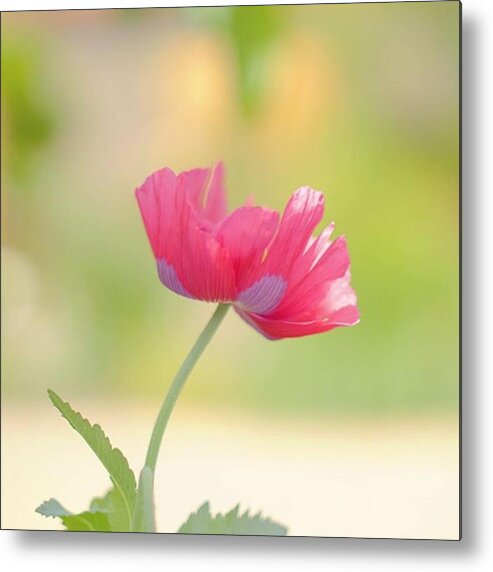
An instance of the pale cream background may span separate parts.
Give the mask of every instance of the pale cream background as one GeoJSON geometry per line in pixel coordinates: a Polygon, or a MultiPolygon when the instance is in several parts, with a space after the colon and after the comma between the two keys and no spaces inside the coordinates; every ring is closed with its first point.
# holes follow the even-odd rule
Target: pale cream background
{"type": "MultiPolygon", "coordinates": [[[[168,429],[161,452],[156,479],[158,531],[175,532],[190,512],[209,499],[214,511],[225,511],[239,502],[245,508],[258,509],[288,525],[290,535],[458,539],[459,469],[457,421],[415,418],[387,421],[306,422],[288,419],[271,422],[264,419],[222,412],[203,412],[178,407],[168,429]]],[[[54,496],[72,511],[84,510],[92,497],[104,493],[109,484],[104,470],[95,456],[55,410],[45,407],[4,408],[2,433],[9,436],[2,442],[2,525],[6,528],[59,529],[58,522],[35,514],[34,510],[40,502],[54,496]]],[[[89,402],[72,404],[94,422],[99,422],[113,441],[128,457],[135,471],[142,466],[144,453],[155,412],[127,403],[97,405],[89,402]]]]}

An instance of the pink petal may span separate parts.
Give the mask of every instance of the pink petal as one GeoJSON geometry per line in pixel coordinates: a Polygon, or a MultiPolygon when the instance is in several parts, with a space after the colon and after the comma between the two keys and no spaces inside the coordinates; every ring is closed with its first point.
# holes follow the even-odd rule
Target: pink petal
{"type": "Polygon", "coordinates": [[[199,168],[181,173],[177,178],[177,183],[179,192],[186,194],[191,205],[197,215],[197,217],[204,229],[210,230],[227,214],[225,193],[223,184],[224,182],[224,167],[222,163],[218,163],[213,169],[207,169],[199,168]]]}
{"type": "Polygon", "coordinates": [[[280,320],[274,320],[255,314],[249,314],[234,307],[237,312],[247,323],[253,327],[266,338],[272,340],[276,340],[286,338],[300,337],[329,331],[337,326],[327,322],[320,321],[298,322],[292,322],[280,320]]]}
{"type": "Polygon", "coordinates": [[[308,187],[302,187],[295,192],[289,200],[282,217],[278,232],[269,248],[263,269],[263,274],[290,276],[293,267],[304,251],[311,237],[312,233],[322,218],[324,210],[324,199],[323,194],[308,187]]]}
{"type": "Polygon", "coordinates": [[[331,288],[334,281],[344,276],[348,269],[350,262],[345,237],[339,237],[327,248],[319,249],[315,246],[311,258],[308,252],[304,258],[308,258],[307,264],[311,263],[311,267],[304,276],[296,281],[290,282],[282,301],[271,315],[272,318],[288,318],[301,315],[310,314],[323,300],[331,288]]]}
{"type": "Polygon", "coordinates": [[[321,257],[331,244],[330,238],[335,227],[335,223],[331,222],[322,232],[318,237],[311,237],[304,255],[309,262],[311,268],[319,261],[321,257]]]}
{"type": "Polygon", "coordinates": [[[210,175],[210,170],[206,168],[197,168],[192,170],[182,172],[177,177],[178,192],[186,194],[187,197],[194,210],[198,211],[202,210],[203,197],[210,175]]]}
{"type": "Polygon", "coordinates": [[[230,302],[236,298],[235,274],[228,252],[218,244],[216,240],[208,233],[198,228],[197,221],[191,218],[182,227],[181,236],[175,236],[170,245],[170,263],[173,267],[184,289],[190,297],[206,301],[221,302],[230,302]]]}
{"type": "Polygon", "coordinates": [[[235,305],[235,310],[245,321],[268,339],[273,340],[288,338],[301,337],[329,331],[337,327],[344,326],[351,326],[355,325],[360,321],[359,312],[356,306],[349,306],[334,313],[334,315],[329,319],[305,321],[294,321],[270,319],[256,314],[250,314],[239,309],[235,305]]]}
{"type": "Polygon", "coordinates": [[[235,310],[244,320],[269,339],[276,339],[297,337],[329,331],[335,327],[356,325],[359,321],[360,317],[358,309],[356,296],[350,285],[350,274],[349,270],[342,277],[331,282],[323,299],[315,306],[301,314],[283,318],[277,318],[270,316],[262,316],[257,313],[247,312],[235,305],[235,310]]]}
{"type": "Polygon", "coordinates": [[[227,207],[226,196],[224,188],[224,166],[222,162],[219,162],[215,167],[211,176],[210,183],[206,193],[205,206],[204,211],[206,218],[214,224],[216,224],[227,215],[227,207]]]}
{"type": "Polygon", "coordinates": [[[312,304],[308,303],[298,307],[298,313],[293,313],[280,318],[277,311],[267,316],[258,313],[245,311],[242,307],[235,306],[235,309],[244,320],[267,338],[274,340],[284,338],[292,338],[325,332],[340,326],[353,326],[358,323],[360,317],[357,305],[356,295],[350,285],[351,275],[348,268],[344,275],[327,283],[324,296],[315,304],[312,298],[312,304]]]}
{"type": "Polygon", "coordinates": [[[278,226],[279,214],[275,211],[260,207],[242,207],[234,211],[220,222],[214,230],[213,235],[222,246],[229,252],[236,274],[238,288],[242,288],[244,275],[253,267],[260,263],[266,248],[272,240],[278,226]]]}
{"type": "Polygon", "coordinates": [[[242,278],[241,287],[245,289],[251,287],[264,276],[277,276],[289,283],[304,275],[296,270],[302,255],[307,248],[313,231],[323,216],[324,200],[322,193],[315,191],[307,186],[297,190],[289,200],[282,217],[278,231],[268,248],[263,262],[259,265],[246,269],[242,278]]]}
{"type": "Polygon", "coordinates": [[[171,210],[171,205],[174,200],[174,196],[176,188],[176,175],[170,168],[164,168],[154,173],[147,178],[142,186],[136,190],[136,196],[143,220],[150,244],[156,259],[162,258],[163,254],[163,234],[165,229],[169,227],[171,210]]]}
{"type": "Polygon", "coordinates": [[[232,301],[236,296],[235,276],[232,263],[228,253],[203,227],[200,210],[196,210],[207,171],[198,169],[183,174],[178,177],[169,169],[163,169],[150,176],[136,192],[137,198],[151,245],[158,264],[159,277],[167,287],[180,294],[207,301],[232,301]]]}
{"type": "Polygon", "coordinates": [[[345,309],[351,307],[355,307],[357,303],[357,297],[350,285],[351,275],[349,268],[344,275],[336,280],[332,281],[326,295],[319,306],[319,311],[328,315],[333,319],[334,316],[341,316],[340,312],[345,309]]]}
{"type": "Polygon", "coordinates": [[[291,290],[302,281],[318,262],[331,245],[330,237],[334,229],[334,222],[327,226],[318,237],[311,236],[302,255],[293,263],[290,274],[288,278],[291,290]]]}

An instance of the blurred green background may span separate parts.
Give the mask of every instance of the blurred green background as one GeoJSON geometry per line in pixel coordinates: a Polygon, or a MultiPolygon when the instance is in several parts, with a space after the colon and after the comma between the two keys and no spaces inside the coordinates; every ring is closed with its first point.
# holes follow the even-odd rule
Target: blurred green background
{"type": "Polygon", "coordinates": [[[183,395],[185,406],[239,408],[257,413],[319,417],[457,413],[458,404],[458,190],[459,180],[458,113],[458,2],[415,4],[249,7],[12,13],[2,15],[2,391],[7,403],[45,398],[47,386],[72,399],[78,395],[96,399],[134,399],[158,404],[173,374],[214,308],[208,305],[183,299],[164,289],[159,282],[133,192],[150,172],[167,165],[178,171],[225,159],[230,206],[238,206],[252,193],[257,203],[282,209],[292,191],[307,184],[326,193],[326,223],[336,220],[336,234],[347,235],[352,262],[352,275],[362,317],[360,325],[316,336],[276,342],[266,341],[231,312],[183,395]]]}

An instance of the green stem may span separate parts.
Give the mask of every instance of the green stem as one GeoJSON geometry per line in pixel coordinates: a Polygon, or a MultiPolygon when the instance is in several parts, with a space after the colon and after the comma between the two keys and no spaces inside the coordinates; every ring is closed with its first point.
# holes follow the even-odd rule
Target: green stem
{"type": "Polygon", "coordinates": [[[176,401],[181,391],[193,368],[214,335],[229,309],[230,304],[219,304],[215,311],[181,366],[176,375],[161,407],[152,433],[146,457],[145,466],[150,468],[153,473],[156,467],[157,459],[164,432],[176,401]]]}

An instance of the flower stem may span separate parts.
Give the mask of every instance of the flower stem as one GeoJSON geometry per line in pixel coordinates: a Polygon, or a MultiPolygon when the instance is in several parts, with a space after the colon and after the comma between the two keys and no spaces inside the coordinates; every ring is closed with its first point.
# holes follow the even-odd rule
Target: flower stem
{"type": "Polygon", "coordinates": [[[211,340],[228,311],[230,306],[229,304],[219,304],[215,311],[181,366],[176,375],[161,407],[155,424],[153,430],[148,448],[145,464],[154,474],[158,455],[164,432],[176,401],[184,385],[196,363],[211,340]]]}

